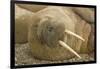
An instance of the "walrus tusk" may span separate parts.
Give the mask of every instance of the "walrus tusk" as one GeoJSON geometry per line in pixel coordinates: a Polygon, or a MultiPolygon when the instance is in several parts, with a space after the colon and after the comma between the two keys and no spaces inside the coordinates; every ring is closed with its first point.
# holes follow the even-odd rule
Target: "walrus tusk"
{"type": "Polygon", "coordinates": [[[59,39],[59,44],[67,49],[74,54],[80,59],[83,58],[69,46],[64,42],[60,40],[59,39]]]}
{"type": "Polygon", "coordinates": [[[66,30],[65,31],[66,33],[74,36],[82,40],[83,41],[85,41],[85,39],[84,39],[80,36],[70,31],[66,30]]]}

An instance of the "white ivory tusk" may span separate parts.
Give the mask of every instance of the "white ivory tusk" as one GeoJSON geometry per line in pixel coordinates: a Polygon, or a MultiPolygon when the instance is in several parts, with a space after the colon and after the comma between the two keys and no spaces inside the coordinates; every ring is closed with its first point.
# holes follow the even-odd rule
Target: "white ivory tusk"
{"type": "Polygon", "coordinates": [[[80,59],[81,59],[81,56],[76,52],[69,46],[64,42],[60,40],[59,39],[59,44],[64,47],[68,50],[74,54],[80,59]]]}
{"type": "Polygon", "coordinates": [[[82,40],[83,41],[85,41],[85,39],[78,35],[70,31],[66,30],[65,31],[66,33],[74,36],[82,40]]]}

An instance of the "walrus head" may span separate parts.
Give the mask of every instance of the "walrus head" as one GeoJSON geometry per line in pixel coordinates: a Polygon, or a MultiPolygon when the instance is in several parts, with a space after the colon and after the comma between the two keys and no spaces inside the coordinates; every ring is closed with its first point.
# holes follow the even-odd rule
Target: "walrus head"
{"type": "Polygon", "coordinates": [[[78,54],[79,53],[77,53],[68,45],[64,42],[64,38],[68,37],[67,36],[66,34],[69,34],[78,38],[84,41],[84,39],[80,36],[74,33],[69,30],[68,31],[65,27],[65,24],[60,21],[61,20],[56,20],[52,18],[48,17],[44,17],[46,18],[40,20],[40,22],[38,26],[37,32],[38,38],[41,44],[47,44],[45,45],[51,48],[59,46],[63,46],[64,47],[68,50],[74,54],[78,57],[81,58],[78,54]]]}

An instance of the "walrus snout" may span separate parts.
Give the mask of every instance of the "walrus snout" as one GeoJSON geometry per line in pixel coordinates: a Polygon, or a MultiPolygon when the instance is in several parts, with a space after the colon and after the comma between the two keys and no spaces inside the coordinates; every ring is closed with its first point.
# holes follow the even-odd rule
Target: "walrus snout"
{"type": "Polygon", "coordinates": [[[43,44],[45,44],[50,47],[55,47],[59,45],[58,41],[61,40],[63,40],[64,36],[65,27],[64,23],[60,22],[61,21],[55,20],[47,17],[43,19],[39,22],[41,23],[39,24],[37,33],[39,41],[43,44]]]}

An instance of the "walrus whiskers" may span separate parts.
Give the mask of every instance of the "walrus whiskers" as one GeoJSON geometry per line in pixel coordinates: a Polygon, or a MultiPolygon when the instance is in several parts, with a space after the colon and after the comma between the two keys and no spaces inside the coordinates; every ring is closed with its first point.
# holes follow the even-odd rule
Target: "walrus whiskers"
{"type": "Polygon", "coordinates": [[[65,33],[72,35],[82,40],[83,41],[85,41],[85,39],[78,35],[68,30],[65,30],[65,33]]]}
{"type": "Polygon", "coordinates": [[[74,54],[80,59],[83,58],[69,46],[64,42],[60,40],[59,39],[59,44],[74,54]]]}

